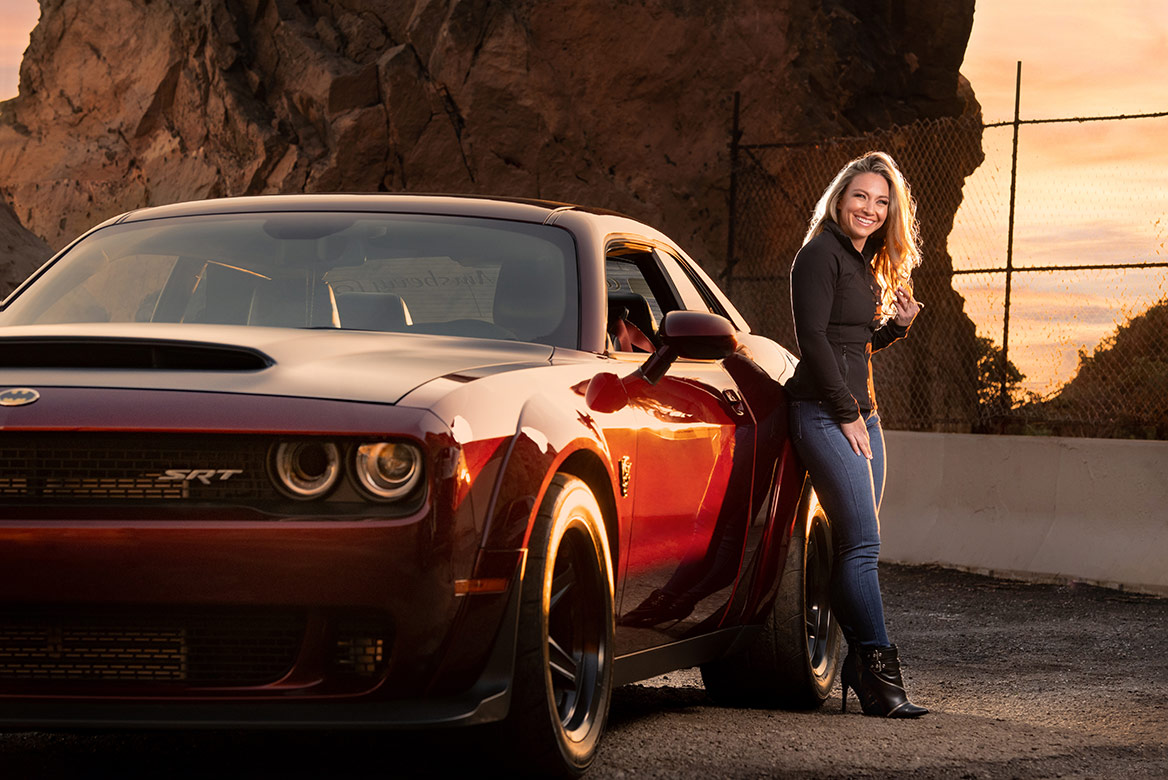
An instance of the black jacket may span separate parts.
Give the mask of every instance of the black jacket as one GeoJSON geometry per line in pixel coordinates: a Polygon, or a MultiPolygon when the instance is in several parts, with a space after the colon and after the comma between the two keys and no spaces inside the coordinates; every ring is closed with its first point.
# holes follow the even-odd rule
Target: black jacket
{"type": "Polygon", "coordinates": [[[789,398],[822,401],[838,422],[849,422],[876,408],[870,361],[871,354],[905,335],[909,329],[890,320],[881,327],[878,315],[878,287],[870,262],[876,248],[866,245],[863,255],[855,249],[853,243],[833,221],[826,221],[824,230],[798,251],[791,270],[791,296],[797,343],[801,353],[801,360],[786,387],[789,398]]]}

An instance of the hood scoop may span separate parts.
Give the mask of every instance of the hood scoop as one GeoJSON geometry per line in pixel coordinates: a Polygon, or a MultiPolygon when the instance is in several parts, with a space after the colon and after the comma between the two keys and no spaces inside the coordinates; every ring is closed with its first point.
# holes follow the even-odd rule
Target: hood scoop
{"type": "Polygon", "coordinates": [[[258,371],[269,367],[275,363],[269,356],[257,350],[237,346],[179,341],[137,339],[59,338],[0,338],[0,369],[33,368],[74,369],[119,369],[140,370],[145,369],[189,371],[258,371]]]}

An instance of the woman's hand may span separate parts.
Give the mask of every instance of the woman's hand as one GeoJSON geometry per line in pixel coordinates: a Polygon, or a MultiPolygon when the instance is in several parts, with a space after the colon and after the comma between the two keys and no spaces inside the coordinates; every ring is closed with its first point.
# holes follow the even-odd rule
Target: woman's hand
{"type": "Polygon", "coordinates": [[[894,305],[896,310],[896,314],[894,320],[897,324],[903,327],[908,327],[912,322],[922,308],[922,304],[914,299],[910,291],[903,286],[897,288],[894,298],[894,305]]]}
{"type": "Polygon", "coordinates": [[[869,435],[866,424],[862,417],[858,417],[853,421],[840,424],[843,432],[855,453],[868,459],[872,459],[869,435]]]}

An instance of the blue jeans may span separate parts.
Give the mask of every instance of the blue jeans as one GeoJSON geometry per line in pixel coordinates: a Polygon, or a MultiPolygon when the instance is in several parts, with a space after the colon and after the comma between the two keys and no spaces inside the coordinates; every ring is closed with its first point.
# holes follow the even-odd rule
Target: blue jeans
{"type": "Polygon", "coordinates": [[[867,414],[866,421],[873,458],[869,460],[853,451],[840,426],[817,401],[792,401],[789,408],[790,432],[795,447],[808,471],[810,478],[831,525],[836,557],[832,577],[832,608],[849,643],[867,646],[886,646],[890,644],[886,632],[877,568],[880,541],[878,512],[885,480],[885,455],[883,434],[876,411],[867,414]]]}

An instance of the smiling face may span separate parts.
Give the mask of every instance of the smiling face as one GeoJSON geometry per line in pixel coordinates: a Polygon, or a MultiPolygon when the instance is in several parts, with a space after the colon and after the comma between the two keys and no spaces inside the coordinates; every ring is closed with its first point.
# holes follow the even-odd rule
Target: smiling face
{"type": "Polygon", "coordinates": [[[852,241],[858,252],[862,251],[867,238],[879,229],[884,223],[887,217],[889,205],[889,186],[887,181],[882,175],[875,173],[862,173],[855,176],[847,186],[839,201],[836,215],[837,221],[844,232],[852,241]]]}

